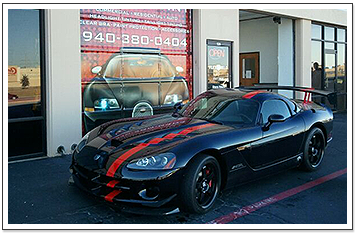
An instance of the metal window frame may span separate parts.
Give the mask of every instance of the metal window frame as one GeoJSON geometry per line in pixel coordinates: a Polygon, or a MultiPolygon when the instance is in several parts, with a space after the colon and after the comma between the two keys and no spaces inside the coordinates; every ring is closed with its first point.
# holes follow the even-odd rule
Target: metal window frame
{"type": "MultiPolygon", "coordinates": [[[[328,24],[324,24],[317,22],[312,21],[311,25],[317,25],[321,26],[321,39],[311,38],[311,41],[314,41],[321,42],[321,61],[323,68],[325,67],[325,56],[326,54],[335,54],[335,68],[334,91],[336,91],[337,68],[338,59],[337,48],[339,44],[345,45],[345,54],[346,74],[345,72],[346,81],[347,83],[347,27],[345,27],[334,25],[328,24]],[[333,41],[329,40],[325,40],[325,27],[330,27],[334,28],[335,36],[334,34],[334,39],[333,41]],[[337,29],[344,29],[345,31],[345,42],[340,41],[336,40],[339,38],[338,37],[337,29]],[[325,53],[332,49],[325,49],[325,43],[333,43],[334,45],[334,53],[331,50],[330,53],[325,53]]],[[[325,69],[323,69],[322,70],[321,82],[324,83],[325,81],[325,69]]],[[[337,102],[334,106],[335,111],[337,107],[337,102]]],[[[321,101],[324,102],[324,100],[321,101]]]]}

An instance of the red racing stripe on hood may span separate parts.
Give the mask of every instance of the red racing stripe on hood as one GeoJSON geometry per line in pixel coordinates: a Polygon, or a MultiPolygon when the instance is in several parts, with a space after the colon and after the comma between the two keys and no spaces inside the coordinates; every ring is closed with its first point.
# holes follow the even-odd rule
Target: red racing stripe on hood
{"type": "Polygon", "coordinates": [[[147,143],[141,143],[139,144],[135,147],[129,150],[117,158],[112,164],[108,170],[106,175],[110,177],[114,177],[115,173],[123,162],[124,162],[130,157],[136,153],[150,145],[155,144],[157,144],[164,140],[171,140],[177,136],[181,136],[186,135],[192,132],[197,130],[215,125],[211,123],[207,124],[190,127],[183,130],[176,134],[175,133],[171,133],[167,135],[162,138],[155,138],[151,140],[147,143]]]}

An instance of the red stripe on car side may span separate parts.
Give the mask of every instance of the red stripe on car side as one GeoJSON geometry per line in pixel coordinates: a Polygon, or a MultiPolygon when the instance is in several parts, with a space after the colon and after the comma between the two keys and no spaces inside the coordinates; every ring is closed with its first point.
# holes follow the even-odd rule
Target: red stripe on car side
{"type": "Polygon", "coordinates": [[[198,126],[190,127],[181,131],[177,134],[171,133],[167,135],[162,138],[155,138],[151,140],[147,143],[141,143],[135,147],[129,150],[122,155],[117,158],[112,164],[108,170],[106,175],[110,177],[114,177],[114,175],[117,170],[122,163],[134,154],[152,144],[157,144],[164,140],[170,140],[180,135],[186,135],[192,132],[197,130],[215,125],[215,124],[210,123],[208,124],[200,125],[198,126]]]}
{"type": "Polygon", "coordinates": [[[105,200],[111,202],[113,202],[113,198],[117,196],[117,195],[121,193],[121,190],[113,190],[112,192],[105,196],[105,200]]]}

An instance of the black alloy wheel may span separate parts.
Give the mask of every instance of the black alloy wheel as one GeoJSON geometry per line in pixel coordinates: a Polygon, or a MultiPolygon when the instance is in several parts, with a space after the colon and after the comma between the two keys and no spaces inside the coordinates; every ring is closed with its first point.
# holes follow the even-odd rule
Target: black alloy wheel
{"type": "Polygon", "coordinates": [[[308,137],[306,138],[303,159],[301,167],[306,170],[309,171],[314,171],[318,169],[323,159],[325,151],[325,138],[323,132],[318,128],[313,128],[309,133],[308,137]]]}
{"type": "Polygon", "coordinates": [[[180,201],[180,206],[181,210],[186,211],[192,213],[206,213],[213,206],[219,192],[220,187],[221,183],[221,176],[220,167],[218,161],[214,157],[207,155],[202,155],[197,156],[187,168],[187,172],[184,176],[183,182],[181,186],[180,201]]]}

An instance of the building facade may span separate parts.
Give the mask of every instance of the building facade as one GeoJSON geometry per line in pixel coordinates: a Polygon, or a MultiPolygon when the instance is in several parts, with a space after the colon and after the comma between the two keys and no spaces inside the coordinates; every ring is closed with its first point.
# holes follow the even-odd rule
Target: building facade
{"type": "MultiPolygon", "coordinates": [[[[9,160],[41,156],[52,156],[71,152],[71,145],[78,142],[85,133],[95,126],[114,118],[122,118],[168,112],[176,102],[186,102],[204,91],[214,88],[245,86],[268,84],[310,87],[338,92],[337,104],[329,106],[337,111],[347,111],[347,11],[334,9],[285,9],[199,9],[195,10],[179,9],[149,10],[141,9],[106,9],[76,10],[72,9],[22,10],[8,10],[8,76],[9,160]],[[18,134],[23,136],[24,146],[18,147],[18,134]]],[[[299,98],[299,94],[281,91],[286,96],[299,98]]],[[[317,98],[313,97],[317,101],[326,102],[317,98]]]]}

